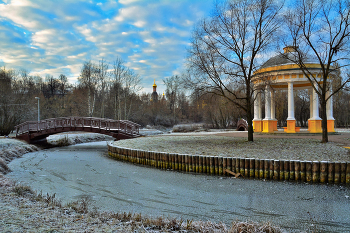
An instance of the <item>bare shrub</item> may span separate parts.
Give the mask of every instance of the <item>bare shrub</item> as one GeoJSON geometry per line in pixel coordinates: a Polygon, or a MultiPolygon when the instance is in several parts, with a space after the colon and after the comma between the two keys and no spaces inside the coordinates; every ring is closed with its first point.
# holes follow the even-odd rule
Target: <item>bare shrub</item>
{"type": "Polygon", "coordinates": [[[17,186],[13,187],[12,191],[18,195],[19,196],[32,196],[36,193],[31,189],[32,188],[26,185],[15,185],[17,186]]]}
{"type": "Polygon", "coordinates": [[[204,124],[178,124],[180,125],[175,125],[172,130],[174,132],[188,132],[201,131],[205,130],[204,124]]]}
{"type": "Polygon", "coordinates": [[[47,193],[46,195],[43,195],[41,191],[35,198],[36,201],[40,201],[44,202],[49,206],[53,206],[62,207],[61,201],[57,199],[56,198],[56,194],[51,195],[47,193]]]}
{"type": "Polygon", "coordinates": [[[88,210],[89,208],[90,203],[90,199],[87,197],[83,197],[79,200],[74,202],[70,202],[66,204],[66,207],[71,208],[76,211],[76,212],[85,214],[89,212],[88,210]]]}

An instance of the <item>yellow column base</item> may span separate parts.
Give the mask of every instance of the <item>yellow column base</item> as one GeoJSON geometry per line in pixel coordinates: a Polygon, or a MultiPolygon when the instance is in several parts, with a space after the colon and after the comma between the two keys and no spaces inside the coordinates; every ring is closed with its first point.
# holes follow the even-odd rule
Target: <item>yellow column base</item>
{"type": "Polygon", "coordinates": [[[297,120],[287,120],[287,127],[285,127],[284,132],[289,133],[296,133],[295,125],[296,121],[297,120]]]}
{"type": "Polygon", "coordinates": [[[308,120],[308,131],[311,133],[322,133],[322,123],[321,125],[322,120],[308,120]]]}
{"type": "Polygon", "coordinates": [[[278,131],[277,126],[278,121],[277,120],[273,120],[273,129],[274,131],[278,131]]]}
{"type": "Polygon", "coordinates": [[[334,120],[327,120],[327,131],[330,132],[335,132],[334,125],[334,120]]]}
{"type": "Polygon", "coordinates": [[[262,132],[263,128],[263,124],[262,120],[253,120],[253,128],[254,132],[262,132]]]}
{"type": "Polygon", "coordinates": [[[274,120],[263,120],[263,131],[261,132],[266,133],[273,133],[274,131],[274,120]]]}

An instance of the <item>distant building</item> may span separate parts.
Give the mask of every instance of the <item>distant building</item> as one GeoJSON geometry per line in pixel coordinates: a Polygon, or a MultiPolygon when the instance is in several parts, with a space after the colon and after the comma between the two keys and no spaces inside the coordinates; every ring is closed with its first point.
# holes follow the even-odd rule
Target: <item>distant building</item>
{"type": "Polygon", "coordinates": [[[155,84],[155,80],[154,78],[153,91],[151,97],[151,101],[156,102],[158,102],[158,95],[156,89],[157,89],[157,85],[155,84]]]}

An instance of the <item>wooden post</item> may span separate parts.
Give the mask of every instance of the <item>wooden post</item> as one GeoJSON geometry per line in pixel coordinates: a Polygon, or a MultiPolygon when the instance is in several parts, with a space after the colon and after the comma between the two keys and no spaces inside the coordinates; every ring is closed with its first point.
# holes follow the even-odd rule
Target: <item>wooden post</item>
{"type": "Polygon", "coordinates": [[[161,153],[160,152],[156,152],[157,166],[157,168],[162,168],[161,163],[162,162],[161,159],[161,153]]]}
{"type": "Polygon", "coordinates": [[[322,183],[326,183],[328,180],[328,175],[327,177],[328,169],[328,162],[326,161],[321,161],[320,164],[320,182],[322,183]]]}
{"type": "Polygon", "coordinates": [[[181,162],[182,160],[182,171],[185,172],[186,172],[186,155],[182,154],[181,157],[182,157],[181,162]]]}
{"type": "Polygon", "coordinates": [[[274,178],[274,160],[268,160],[270,161],[269,164],[270,162],[269,171],[269,178],[272,179],[274,178]]]}
{"type": "Polygon", "coordinates": [[[334,173],[334,182],[335,184],[339,184],[340,182],[340,169],[341,165],[340,162],[335,162],[334,173]]]}
{"type": "Polygon", "coordinates": [[[319,183],[320,181],[320,165],[319,161],[313,161],[312,164],[312,182],[315,183],[319,183]]]}
{"type": "Polygon", "coordinates": [[[185,157],[186,171],[187,172],[189,172],[189,155],[186,154],[185,157]]]}
{"type": "Polygon", "coordinates": [[[341,162],[341,171],[340,178],[340,182],[344,184],[346,183],[346,162],[341,162]]]}
{"type": "Polygon", "coordinates": [[[178,170],[181,171],[182,171],[182,156],[179,154],[177,154],[178,162],[178,170]]]}
{"type": "Polygon", "coordinates": [[[223,171],[223,175],[227,175],[226,172],[224,172],[227,168],[227,157],[223,157],[223,168],[222,166],[223,171]]]}
{"type": "Polygon", "coordinates": [[[138,164],[142,163],[139,161],[141,161],[140,156],[141,158],[140,154],[141,156],[141,151],[140,150],[136,150],[136,163],[138,164]]]}
{"type": "Polygon", "coordinates": [[[240,158],[239,169],[240,172],[243,176],[245,173],[245,159],[244,158],[240,158]]]}
{"type": "Polygon", "coordinates": [[[218,175],[222,176],[223,174],[223,157],[219,156],[218,159],[218,175]]]}
{"type": "Polygon", "coordinates": [[[346,171],[346,184],[350,184],[350,162],[347,162],[346,171]]]}
{"type": "Polygon", "coordinates": [[[306,161],[306,180],[307,182],[311,182],[312,180],[312,162],[310,161],[306,161]]]}
{"type": "Polygon", "coordinates": [[[300,180],[303,182],[307,181],[306,180],[306,162],[304,161],[300,161],[300,180]]]}
{"type": "Polygon", "coordinates": [[[286,160],[285,162],[284,160],[284,180],[289,180],[290,178],[290,170],[289,172],[290,166],[290,161],[286,160]]]}
{"type": "Polygon", "coordinates": [[[245,158],[244,161],[244,176],[247,178],[249,178],[249,173],[250,167],[249,169],[250,163],[249,158],[245,158]]]}
{"type": "Polygon", "coordinates": [[[269,174],[270,160],[266,159],[260,161],[264,163],[264,179],[269,179],[269,174]]]}
{"type": "Polygon", "coordinates": [[[334,183],[334,177],[335,163],[333,162],[329,162],[328,167],[328,183],[334,183]]]}
{"type": "Polygon", "coordinates": [[[203,159],[203,173],[207,173],[207,156],[203,155],[201,155],[203,159]]]}
{"type": "Polygon", "coordinates": [[[261,159],[259,165],[258,170],[259,168],[259,178],[262,179],[264,178],[264,161],[265,160],[261,159]]]}
{"type": "Polygon", "coordinates": [[[260,164],[260,160],[259,159],[255,159],[255,164],[254,165],[255,169],[254,176],[255,178],[259,178],[259,172],[260,164]]]}
{"type": "Polygon", "coordinates": [[[280,170],[279,174],[280,172],[279,176],[280,175],[279,179],[282,180],[284,180],[284,164],[285,160],[280,160],[280,170]]]}
{"type": "Polygon", "coordinates": [[[231,160],[231,171],[235,173],[236,173],[236,160],[238,159],[233,157],[231,160]]]}
{"type": "Polygon", "coordinates": [[[232,157],[228,157],[227,160],[227,169],[230,171],[232,171],[232,157]]]}
{"type": "Polygon", "coordinates": [[[206,170],[208,175],[212,174],[211,173],[211,156],[206,156],[206,170]]]}
{"type": "Polygon", "coordinates": [[[189,170],[189,172],[193,172],[193,156],[192,155],[188,155],[189,170]]]}
{"type": "Polygon", "coordinates": [[[199,171],[199,157],[200,156],[197,155],[193,156],[194,160],[194,172],[198,173],[199,171]]]}
{"type": "Polygon", "coordinates": [[[240,173],[241,171],[240,170],[241,162],[241,158],[236,158],[236,162],[235,173],[240,173]]]}
{"type": "Polygon", "coordinates": [[[175,156],[175,170],[179,170],[179,159],[178,154],[173,155],[175,156]]]}
{"type": "Polygon", "coordinates": [[[216,155],[214,158],[214,171],[215,173],[213,174],[218,175],[219,173],[219,163],[218,158],[216,155]]]}
{"type": "Polygon", "coordinates": [[[279,180],[280,168],[279,170],[280,161],[278,160],[274,160],[274,174],[273,179],[275,180],[279,180]]]}
{"type": "Polygon", "coordinates": [[[170,158],[169,153],[166,153],[166,169],[170,169],[171,167],[170,162],[170,158]]]}
{"type": "Polygon", "coordinates": [[[214,156],[210,156],[210,175],[214,175],[215,173],[215,169],[214,156]]]}
{"type": "Polygon", "coordinates": [[[252,179],[254,177],[255,173],[255,160],[254,158],[250,158],[249,161],[249,175],[252,179]]]}
{"type": "Polygon", "coordinates": [[[198,172],[201,173],[203,173],[203,156],[200,155],[199,158],[198,162],[199,164],[198,172]]]}
{"type": "Polygon", "coordinates": [[[293,160],[290,161],[289,169],[290,175],[289,174],[290,180],[293,180],[294,182],[295,178],[295,161],[293,160]]]}
{"type": "Polygon", "coordinates": [[[295,177],[295,181],[297,181],[301,180],[300,172],[301,168],[300,166],[300,162],[299,160],[295,160],[294,163],[295,171],[295,175],[294,173],[295,177]]]}

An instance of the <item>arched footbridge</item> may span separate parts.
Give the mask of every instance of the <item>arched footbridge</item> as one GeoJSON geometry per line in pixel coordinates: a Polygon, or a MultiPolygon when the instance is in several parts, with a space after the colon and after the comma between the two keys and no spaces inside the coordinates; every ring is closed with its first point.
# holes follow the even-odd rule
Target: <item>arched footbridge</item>
{"type": "Polygon", "coordinates": [[[84,117],[63,117],[59,118],[55,118],[47,119],[39,121],[30,121],[20,124],[15,127],[16,131],[16,138],[27,141],[29,143],[39,140],[43,139],[50,135],[63,132],[76,131],[81,131],[98,133],[112,136],[118,140],[123,139],[134,138],[139,136],[139,129],[140,125],[130,121],[126,120],[115,120],[102,118],[84,117]]]}

